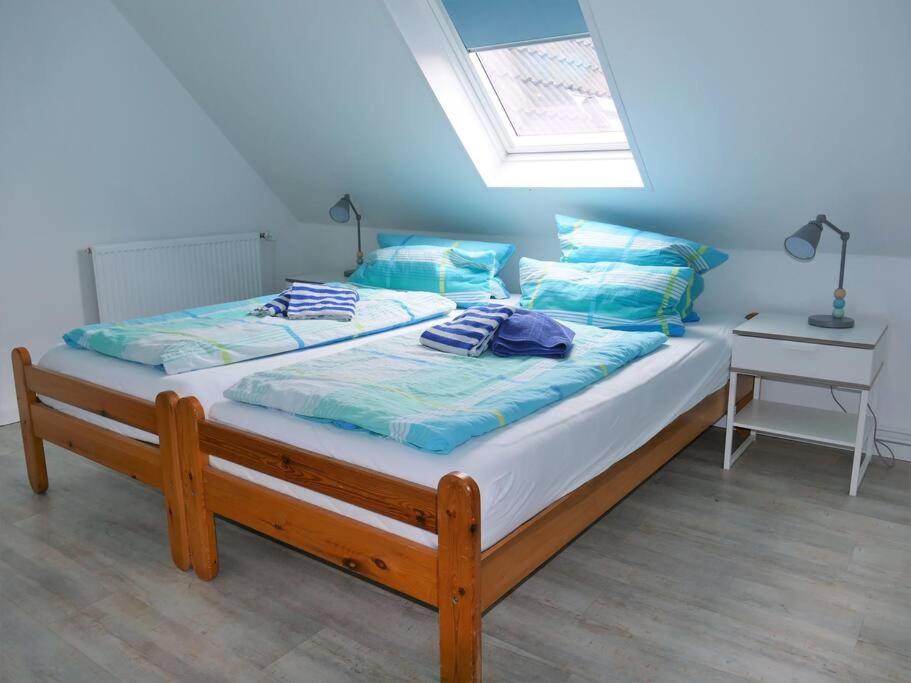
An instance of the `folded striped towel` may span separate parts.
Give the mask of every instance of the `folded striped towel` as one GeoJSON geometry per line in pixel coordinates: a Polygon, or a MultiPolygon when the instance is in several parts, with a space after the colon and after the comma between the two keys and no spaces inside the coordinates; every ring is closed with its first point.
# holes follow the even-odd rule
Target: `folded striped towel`
{"type": "Polygon", "coordinates": [[[479,307],[472,308],[448,322],[430,327],[421,334],[420,343],[435,350],[466,356],[475,357],[479,356],[485,351],[501,323],[510,317],[514,311],[512,307],[499,305],[487,305],[479,307]]]}
{"type": "Polygon", "coordinates": [[[276,298],[260,307],[255,308],[250,314],[260,317],[276,316],[281,317],[286,317],[287,308],[290,302],[290,298],[291,288],[289,287],[280,293],[276,298]]]}
{"type": "Polygon", "coordinates": [[[250,314],[262,317],[269,316],[287,317],[289,319],[328,319],[349,322],[354,316],[356,304],[360,297],[356,290],[343,287],[295,282],[274,299],[261,307],[253,310],[250,314]]]}
{"type": "Polygon", "coordinates": [[[290,319],[329,319],[349,322],[354,316],[356,303],[360,299],[357,291],[344,287],[294,282],[291,287],[288,307],[285,315],[290,319]]]}

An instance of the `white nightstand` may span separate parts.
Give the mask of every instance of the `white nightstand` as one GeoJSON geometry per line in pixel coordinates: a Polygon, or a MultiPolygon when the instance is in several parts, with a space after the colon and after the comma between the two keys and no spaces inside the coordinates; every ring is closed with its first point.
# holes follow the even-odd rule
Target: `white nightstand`
{"type": "Polygon", "coordinates": [[[324,284],[330,282],[343,282],[347,279],[343,277],[338,273],[309,273],[295,276],[291,276],[285,277],[285,281],[290,284],[296,282],[315,284],[324,284]]]}
{"type": "Polygon", "coordinates": [[[829,329],[810,326],[805,315],[760,314],[734,329],[724,460],[724,469],[729,469],[755,439],[757,433],[808,440],[814,442],[850,448],[854,451],[850,495],[855,496],[872,455],[872,449],[864,449],[872,430],[866,420],[870,392],[883,366],[885,349],[883,339],[887,326],[884,322],[868,319],[858,319],[853,329],[829,329]],[[858,414],[845,413],[761,400],[761,382],[763,378],[836,387],[860,392],[860,401],[858,414]],[[738,373],[755,376],[753,401],[735,415],[736,384],[738,373]],[[750,429],[750,436],[732,453],[733,428],[750,429]]]}

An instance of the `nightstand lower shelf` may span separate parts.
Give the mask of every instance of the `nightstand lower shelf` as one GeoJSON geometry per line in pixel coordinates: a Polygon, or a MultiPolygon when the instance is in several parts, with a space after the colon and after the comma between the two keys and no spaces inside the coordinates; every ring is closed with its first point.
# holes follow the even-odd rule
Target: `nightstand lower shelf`
{"type": "Polygon", "coordinates": [[[806,440],[849,448],[854,448],[858,418],[856,414],[794,405],[764,400],[754,400],[735,415],[734,428],[744,428],[761,433],[806,440]]]}
{"type": "Polygon", "coordinates": [[[869,390],[860,390],[859,412],[856,414],[769,401],[760,399],[761,376],[754,376],[754,399],[738,412],[735,403],[735,393],[738,373],[731,371],[723,468],[728,471],[755,440],[757,433],[806,441],[854,450],[849,495],[855,496],[872,458],[873,449],[866,447],[872,435],[874,425],[866,420],[869,390]],[[733,449],[733,433],[735,428],[748,429],[751,433],[737,448],[733,449]]]}

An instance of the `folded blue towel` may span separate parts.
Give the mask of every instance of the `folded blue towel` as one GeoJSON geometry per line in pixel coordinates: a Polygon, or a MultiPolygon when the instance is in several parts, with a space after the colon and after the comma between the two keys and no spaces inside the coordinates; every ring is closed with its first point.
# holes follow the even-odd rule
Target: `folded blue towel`
{"type": "Polygon", "coordinates": [[[571,352],[575,332],[548,316],[538,312],[517,308],[512,315],[501,323],[490,345],[492,352],[498,356],[532,356],[562,359],[571,352]]]}
{"type": "Polygon", "coordinates": [[[480,356],[487,348],[498,327],[513,314],[513,310],[510,306],[490,305],[472,308],[448,322],[433,326],[424,331],[420,337],[420,344],[436,350],[471,357],[480,356]]]}

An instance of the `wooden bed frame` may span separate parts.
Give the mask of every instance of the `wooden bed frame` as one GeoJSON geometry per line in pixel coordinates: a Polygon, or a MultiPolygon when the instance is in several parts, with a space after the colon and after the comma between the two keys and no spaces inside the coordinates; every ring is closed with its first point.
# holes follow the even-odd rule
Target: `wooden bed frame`
{"type": "MultiPolygon", "coordinates": [[[[83,380],[33,366],[27,349],[15,348],[12,357],[26,467],[31,488],[41,494],[49,488],[43,441],[48,441],[163,491],[173,563],[184,570],[192,566],[205,581],[214,578],[218,570],[214,515],[233,520],[439,609],[441,679],[445,681],[478,681],[481,676],[481,614],[576,537],[726,413],[727,387],[718,390],[670,423],[649,442],[601,474],[556,501],[487,550],[480,550],[480,493],[474,480],[467,473],[448,473],[434,489],[206,420],[197,400],[162,391],[154,403],[83,380]],[[214,469],[208,463],[210,454],[437,534],[437,550],[214,469]],[[38,394],[158,436],[159,446],[122,435],[42,404],[38,394]]],[[[740,409],[752,399],[752,380],[745,378],[738,385],[737,404],[740,409]]]]}
{"type": "MultiPolygon", "coordinates": [[[[196,398],[181,398],[177,407],[178,453],[189,530],[190,552],[197,576],[211,581],[219,571],[214,515],[230,519],[423,602],[439,611],[441,681],[479,681],[481,677],[481,616],[485,611],[615,505],[727,412],[727,385],[678,417],[638,450],[552,504],[482,553],[479,487],[468,474],[456,472],[445,475],[434,489],[207,420],[196,398]],[[208,463],[212,455],[437,534],[437,550],[218,470],[208,463]]],[[[738,385],[737,405],[743,408],[752,398],[752,380],[738,385]]]]}
{"type": "Polygon", "coordinates": [[[178,398],[173,391],[161,392],[153,403],[109,388],[32,365],[28,349],[20,347],[12,350],[12,361],[25,460],[29,482],[35,493],[42,494],[49,488],[44,449],[45,440],[163,491],[165,499],[171,555],[175,564],[184,571],[190,568],[188,528],[176,449],[177,443],[176,410],[178,398]],[[57,410],[40,402],[38,394],[158,436],[159,446],[128,437],[57,410]]]}

